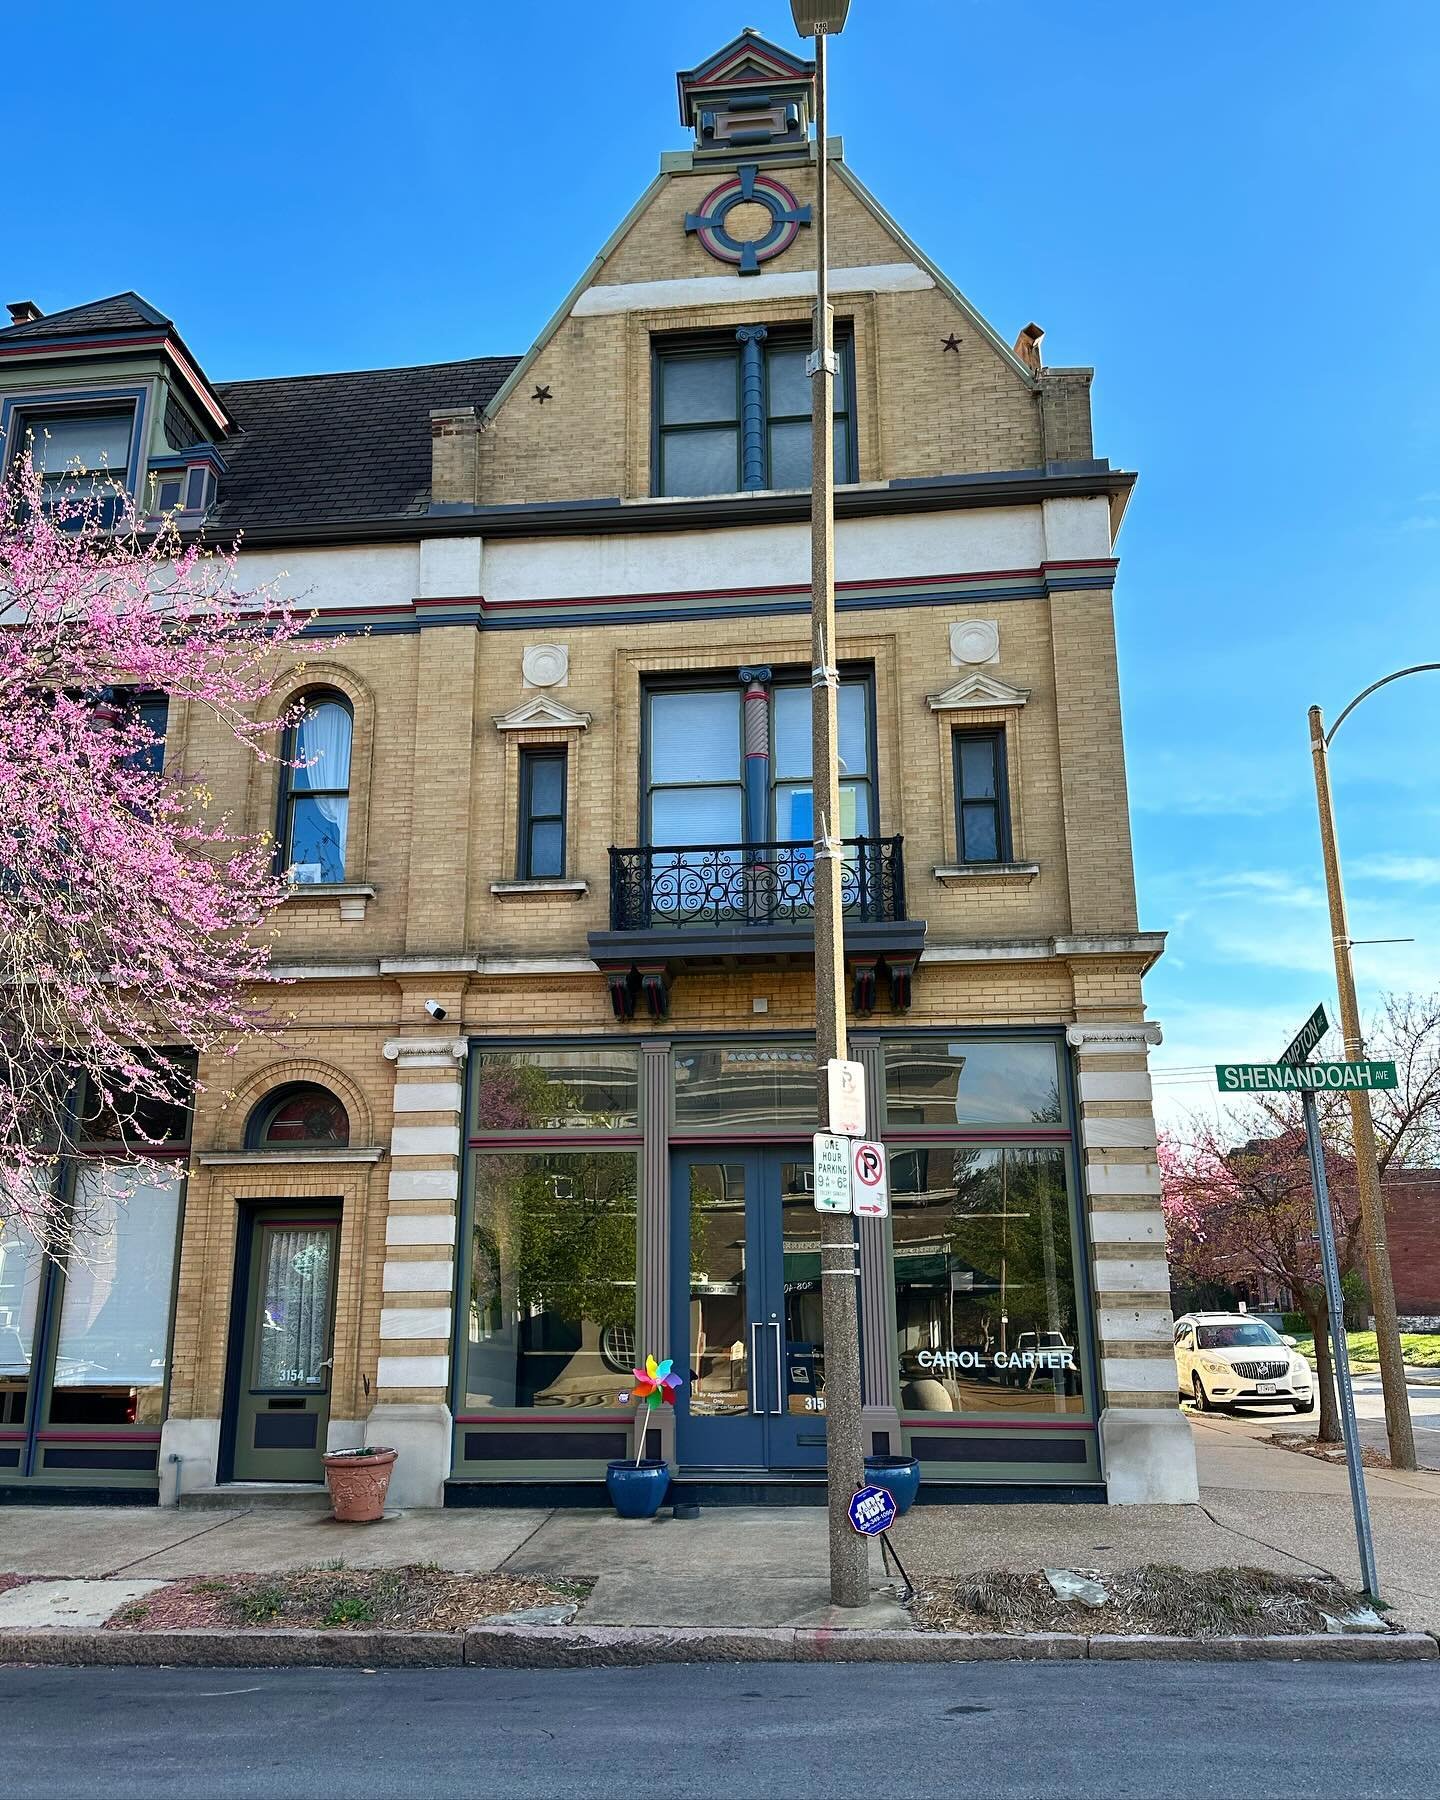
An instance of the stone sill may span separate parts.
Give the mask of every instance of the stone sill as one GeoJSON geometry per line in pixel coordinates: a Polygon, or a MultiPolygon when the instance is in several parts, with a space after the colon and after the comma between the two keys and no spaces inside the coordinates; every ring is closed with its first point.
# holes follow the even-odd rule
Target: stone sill
{"type": "Polygon", "coordinates": [[[201,1166],[260,1166],[278,1164],[334,1164],[377,1163],[385,1154],[384,1147],[360,1147],[310,1148],[309,1149],[276,1147],[228,1152],[200,1152],[194,1160],[201,1166]]]}
{"type": "Polygon", "coordinates": [[[507,881],[492,883],[490,887],[491,894],[502,900],[509,900],[536,897],[558,897],[576,900],[588,895],[589,883],[583,879],[537,879],[507,881]]]}
{"type": "Polygon", "coordinates": [[[944,885],[1023,886],[1032,882],[1040,874],[1040,864],[1032,862],[997,863],[935,866],[932,871],[935,878],[944,885]]]}
{"type": "Polygon", "coordinates": [[[376,896],[374,885],[363,883],[300,883],[289,886],[284,903],[312,900],[332,900],[338,902],[338,916],[341,922],[361,922],[365,919],[367,902],[376,896]]]}

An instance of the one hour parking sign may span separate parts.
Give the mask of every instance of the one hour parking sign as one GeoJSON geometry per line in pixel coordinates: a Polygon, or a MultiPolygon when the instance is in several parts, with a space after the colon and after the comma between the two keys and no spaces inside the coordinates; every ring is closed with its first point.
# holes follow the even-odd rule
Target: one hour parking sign
{"type": "Polygon", "coordinates": [[[853,1207],[854,1214],[875,1218],[885,1218],[889,1211],[887,1160],[884,1146],[877,1142],[862,1139],[851,1146],[851,1163],[853,1207]]]}

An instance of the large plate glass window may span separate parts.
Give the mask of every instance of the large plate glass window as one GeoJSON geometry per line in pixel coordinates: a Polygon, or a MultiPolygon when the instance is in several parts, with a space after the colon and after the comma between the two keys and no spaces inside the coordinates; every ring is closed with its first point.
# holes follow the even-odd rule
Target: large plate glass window
{"type": "Polygon", "coordinates": [[[1086,1411],[1065,1146],[987,1148],[952,1146],[890,1149],[890,1171],[900,1402],[903,1411],[942,1414],[1074,1414],[1086,1411]]]}
{"type": "Polygon", "coordinates": [[[467,1288],[462,1290],[461,1407],[466,1411],[494,1408],[612,1409],[629,1386],[636,1355],[638,1157],[635,1151],[566,1150],[510,1152],[486,1149],[473,1153],[473,1205],[467,1288]]]}
{"type": "Polygon", "coordinates": [[[886,1121],[889,1128],[971,1125],[1060,1126],[1064,1121],[1058,1048],[1054,1039],[998,1039],[918,1036],[885,1044],[886,1121]]]}
{"type": "Polygon", "coordinates": [[[639,1125],[639,1050],[623,1044],[599,1043],[591,1046],[539,1046],[532,1048],[482,1048],[472,1053],[473,1107],[471,1130],[481,1136],[571,1130],[637,1130],[639,1125]]]}

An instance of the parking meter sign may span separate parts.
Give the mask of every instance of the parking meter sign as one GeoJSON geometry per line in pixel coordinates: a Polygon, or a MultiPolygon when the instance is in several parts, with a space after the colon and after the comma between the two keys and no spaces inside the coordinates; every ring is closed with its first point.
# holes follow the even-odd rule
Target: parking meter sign
{"type": "Polygon", "coordinates": [[[889,1212],[888,1177],[886,1153],[883,1144],[862,1139],[852,1145],[851,1156],[853,1210],[855,1214],[878,1219],[886,1217],[889,1212]]]}

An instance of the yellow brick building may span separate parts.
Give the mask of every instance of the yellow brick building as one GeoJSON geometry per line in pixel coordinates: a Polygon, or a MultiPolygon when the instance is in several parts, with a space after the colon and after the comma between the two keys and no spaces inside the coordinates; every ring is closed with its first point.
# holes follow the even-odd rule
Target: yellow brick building
{"type": "MultiPolygon", "coordinates": [[[[678,80],[687,133],[524,357],[212,386],[165,317],[131,294],[48,317],[18,306],[0,344],[7,442],[40,419],[124,435],[128,470],[176,482],[191,529],[244,534],[243,580],[275,580],[316,610],[319,648],[288,672],[273,707],[305,695],[304,772],[236,758],[214,725],[172,709],[164,754],[254,828],[277,828],[293,889],[277,920],[274,1036],[211,1068],[147,1228],[138,1202],[107,1276],[52,1272],[9,1306],[26,1352],[0,1364],[0,1486],[183,1497],[234,1483],[317,1482],[325,1446],[396,1444],[395,1499],[413,1505],[600,1495],[606,1461],[637,1449],[625,1391],[638,1356],[672,1356],[687,1384],[649,1446],[710,1498],[813,1495],[824,1478],[824,1355],[810,1140],[814,1118],[808,595],[808,328],[814,288],[811,66],[748,31],[678,80]]],[[[927,1484],[1141,1500],[1194,1499],[1194,1463],[1175,1388],[1142,978],[1164,942],[1136,920],[1112,606],[1116,535],[1134,478],[1093,455],[1087,369],[1044,367],[1033,326],[1010,345],[892,220],[831,144],[831,263],[837,346],[837,577],[849,1035],[890,1160],[890,1217],[858,1220],[866,1446],[918,1455],[927,1484]]]]}

